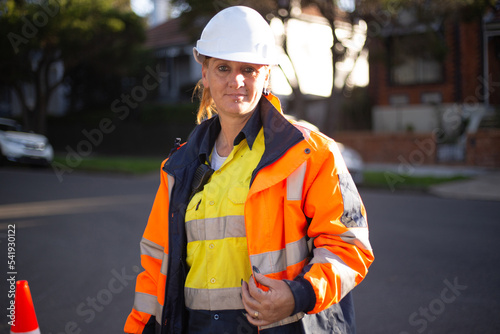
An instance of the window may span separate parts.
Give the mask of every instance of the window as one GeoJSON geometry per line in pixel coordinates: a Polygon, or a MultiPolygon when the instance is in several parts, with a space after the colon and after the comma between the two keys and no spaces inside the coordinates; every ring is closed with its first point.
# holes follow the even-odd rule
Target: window
{"type": "Polygon", "coordinates": [[[444,77],[443,73],[444,67],[443,57],[444,53],[444,41],[435,33],[424,33],[422,34],[416,34],[397,36],[392,36],[389,41],[389,71],[391,84],[396,85],[407,85],[416,84],[437,83],[442,81],[444,77]]]}

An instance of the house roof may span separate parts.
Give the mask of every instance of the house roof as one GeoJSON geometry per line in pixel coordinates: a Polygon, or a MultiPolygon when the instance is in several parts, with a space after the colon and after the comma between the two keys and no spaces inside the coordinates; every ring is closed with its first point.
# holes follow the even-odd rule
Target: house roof
{"type": "Polygon", "coordinates": [[[181,22],[180,18],[175,18],[152,28],[147,31],[146,36],[147,37],[145,45],[150,48],[157,49],[172,46],[185,45],[191,43],[190,39],[188,35],[181,27],[181,22]]]}

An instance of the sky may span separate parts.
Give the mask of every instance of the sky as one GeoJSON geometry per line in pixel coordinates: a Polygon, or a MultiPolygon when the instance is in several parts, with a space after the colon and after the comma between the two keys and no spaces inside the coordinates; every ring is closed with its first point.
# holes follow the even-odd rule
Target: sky
{"type": "Polygon", "coordinates": [[[153,9],[154,8],[152,0],[131,0],[131,4],[132,8],[137,14],[141,16],[145,16],[150,13],[153,9]]]}

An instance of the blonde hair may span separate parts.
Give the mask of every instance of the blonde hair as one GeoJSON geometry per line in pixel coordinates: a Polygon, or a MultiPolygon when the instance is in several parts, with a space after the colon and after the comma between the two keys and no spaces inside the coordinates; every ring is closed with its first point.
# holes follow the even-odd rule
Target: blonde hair
{"type": "MultiPolygon", "coordinates": [[[[197,112],[196,119],[197,124],[199,124],[206,119],[211,118],[215,114],[217,114],[215,103],[213,99],[209,88],[205,88],[201,78],[196,85],[194,89],[193,96],[193,101],[195,97],[200,100],[200,104],[197,112]]],[[[208,66],[208,64],[210,57],[205,57],[205,60],[203,62],[203,66],[208,66]]]]}
{"type": "Polygon", "coordinates": [[[211,95],[209,88],[204,87],[201,78],[196,85],[194,89],[193,96],[193,100],[196,96],[200,101],[200,105],[199,105],[196,117],[196,123],[199,124],[206,119],[211,118],[215,114],[217,114],[217,112],[214,101],[211,95]]]}

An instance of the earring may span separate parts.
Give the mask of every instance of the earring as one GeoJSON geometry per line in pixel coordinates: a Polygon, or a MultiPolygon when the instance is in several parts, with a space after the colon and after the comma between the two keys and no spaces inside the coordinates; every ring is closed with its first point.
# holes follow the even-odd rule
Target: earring
{"type": "Polygon", "coordinates": [[[268,96],[270,93],[270,91],[267,87],[263,89],[263,95],[268,96]]]}

